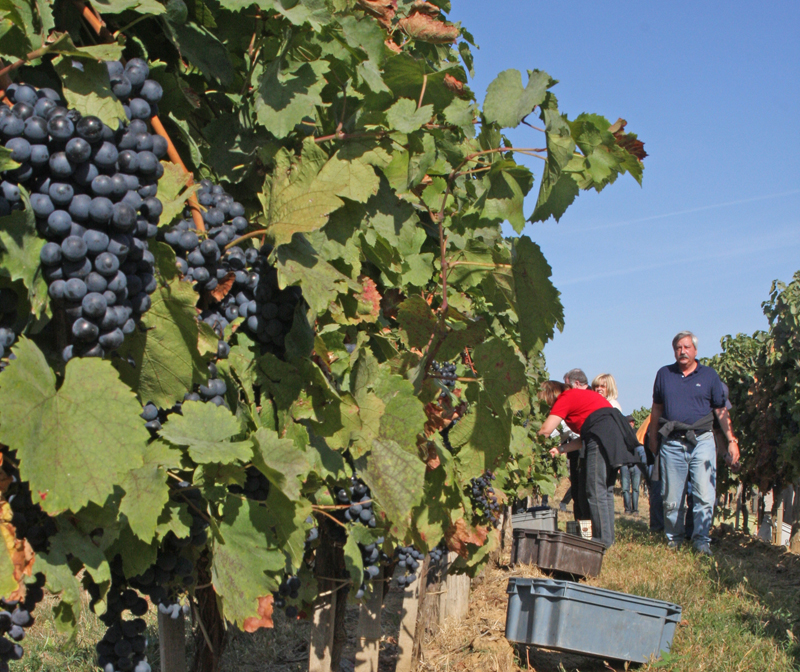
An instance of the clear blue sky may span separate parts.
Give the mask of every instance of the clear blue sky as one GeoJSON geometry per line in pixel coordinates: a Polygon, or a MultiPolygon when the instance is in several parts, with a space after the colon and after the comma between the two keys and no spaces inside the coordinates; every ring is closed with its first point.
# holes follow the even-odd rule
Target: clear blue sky
{"type": "MultiPolygon", "coordinates": [[[[621,2],[613,3],[500,0],[490,4],[473,0],[454,0],[450,20],[459,21],[475,36],[475,78],[469,83],[481,102],[494,75],[505,69],[529,70],[543,69],[560,82],[554,89],[561,109],[573,118],[583,111],[602,114],[612,122],[621,116],[628,121],[627,130],[638,134],[648,152],[642,187],[626,175],[599,194],[583,192],[561,220],[527,226],[524,232],[540,245],[549,262],[565,309],[565,327],[545,349],[548,369],[557,380],[571,367],[582,367],[590,377],[606,371],[615,375],[624,412],[650,403],[656,369],[674,361],[670,344],[674,333],[688,328],[698,335],[700,357],[718,353],[722,336],[767,328],[760,304],[767,299],[772,280],[789,281],[800,264],[800,2],[784,0],[769,2],[621,2]]],[[[527,128],[508,134],[516,146],[536,146],[542,135],[527,128]]],[[[532,211],[542,166],[527,160],[538,181],[526,205],[526,215],[532,211]]]]}

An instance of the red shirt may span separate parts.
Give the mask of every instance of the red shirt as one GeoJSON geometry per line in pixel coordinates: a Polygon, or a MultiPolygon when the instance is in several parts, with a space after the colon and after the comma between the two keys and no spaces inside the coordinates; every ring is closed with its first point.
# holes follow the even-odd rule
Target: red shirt
{"type": "Polygon", "coordinates": [[[575,388],[566,390],[560,394],[550,411],[550,415],[555,415],[563,419],[571,430],[579,434],[585,421],[591,413],[602,408],[612,407],[608,400],[593,390],[575,388]]]}

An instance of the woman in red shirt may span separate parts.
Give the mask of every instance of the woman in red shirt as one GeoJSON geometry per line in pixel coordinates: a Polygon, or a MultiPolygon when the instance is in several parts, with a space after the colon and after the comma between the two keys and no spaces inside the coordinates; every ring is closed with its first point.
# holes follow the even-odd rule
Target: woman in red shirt
{"type": "Polygon", "coordinates": [[[577,497],[583,497],[592,522],[592,538],[608,547],[614,543],[614,506],[613,489],[616,478],[616,470],[610,463],[607,452],[594,434],[581,432],[591,415],[599,411],[605,416],[612,407],[608,400],[590,389],[569,388],[557,381],[545,381],[538,396],[551,407],[550,413],[538,433],[548,437],[562,420],[576,433],[582,434],[581,438],[551,450],[551,455],[583,449],[577,497]]]}

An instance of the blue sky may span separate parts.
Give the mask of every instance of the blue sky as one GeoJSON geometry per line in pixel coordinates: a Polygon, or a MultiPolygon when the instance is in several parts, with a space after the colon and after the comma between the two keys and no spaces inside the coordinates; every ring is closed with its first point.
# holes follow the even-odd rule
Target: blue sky
{"type": "MultiPolygon", "coordinates": [[[[524,232],[543,248],[565,308],[565,327],[545,349],[549,372],[558,380],[570,367],[582,367],[590,377],[608,371],[616,377],[624,412],[651,403],[653,377],[660,366],[673,362],[671,338],[686,328],[697,333],[701,357],[718,353],[722,336],[767,328],[761,307],[775,278],[787,282],[800,267],[800,3],[793,1],[756,2],[576,3],[499,0],[491,5],[473,0],[454,0],[449,20],[460,21],[475,36],[475,78],[469,83],[481,102],[495,74],[510,67],[520,70],[543,69],[560,82],[554,89],[561,109],[573,118],[583,111],[602,114],[612,122],[621,117],[628,121],[627,130],[638,134],[648,152],[642,187],[626,175],[599,194],[583,192],[561,220],[527,226],[524,232]]],[[[523,127],[508,134],[515,146],[541,146],[541,134],[523,127]]],[[[526,215],[532,211],[542,166],[522,156],[538,180],[526,205],[526,215]]]]}

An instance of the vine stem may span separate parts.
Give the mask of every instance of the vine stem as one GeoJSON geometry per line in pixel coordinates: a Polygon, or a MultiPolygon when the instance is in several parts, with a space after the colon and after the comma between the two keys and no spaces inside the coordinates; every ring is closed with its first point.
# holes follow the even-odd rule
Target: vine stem
{"type": "MultiPolygon", "coordinates": [[[[156,133],[165,139],[167,143],[167,152],[170,160],[181,168],[188,177],[188,181],[187,186],[191,187],[194,183],[194,179],[192,173],[187,169],[162,123],[156,114],[151,117],[151,124],[156,133]]],[[[203,221],[199,203],[194,192],[187,198],[196,230],[201,233],[205,233],[206,229],[203,221]]]]}
{"type": "Polygon", "coordinates": [[[108,29],[105,23],[91,6],[87,6],[82,0],[72,0],[73,4],[79,9],[83,17],[101,38],[109,42],[114,41],[114,37],[108,29]]]}
{"type": "Polygon", "coordinates": [[[465,265],[472,266],[478,266],[498,268],[512,268],[511,264],[502,263],[484,262],[477,262],[461,260],[454,261],[448,262],[449,267],[451,268],[455,266],[465,265]]]}
{"type": "Polygon", "coordinates": [[[423,75],[423,81],[417,109],[419,110],[421,108],[427,85],[427,73],[423,75]]]}
{"type": "Polygon", "coordinates": [[[337,524],[345,528],[346,530],[346,525],[327,512],[321,509],[317,509],[314,505],[311,509],[320,514],[325,516],[337,524]]]}
{"type": "Polygon", "coordinates": [[[260,229],[245,234],[234,240],[224,247],[226,251],[232,247],[237,246],[241,242],[247,239],[257,237],[262,235],[266,236],[266,229],[260,229]]]}

